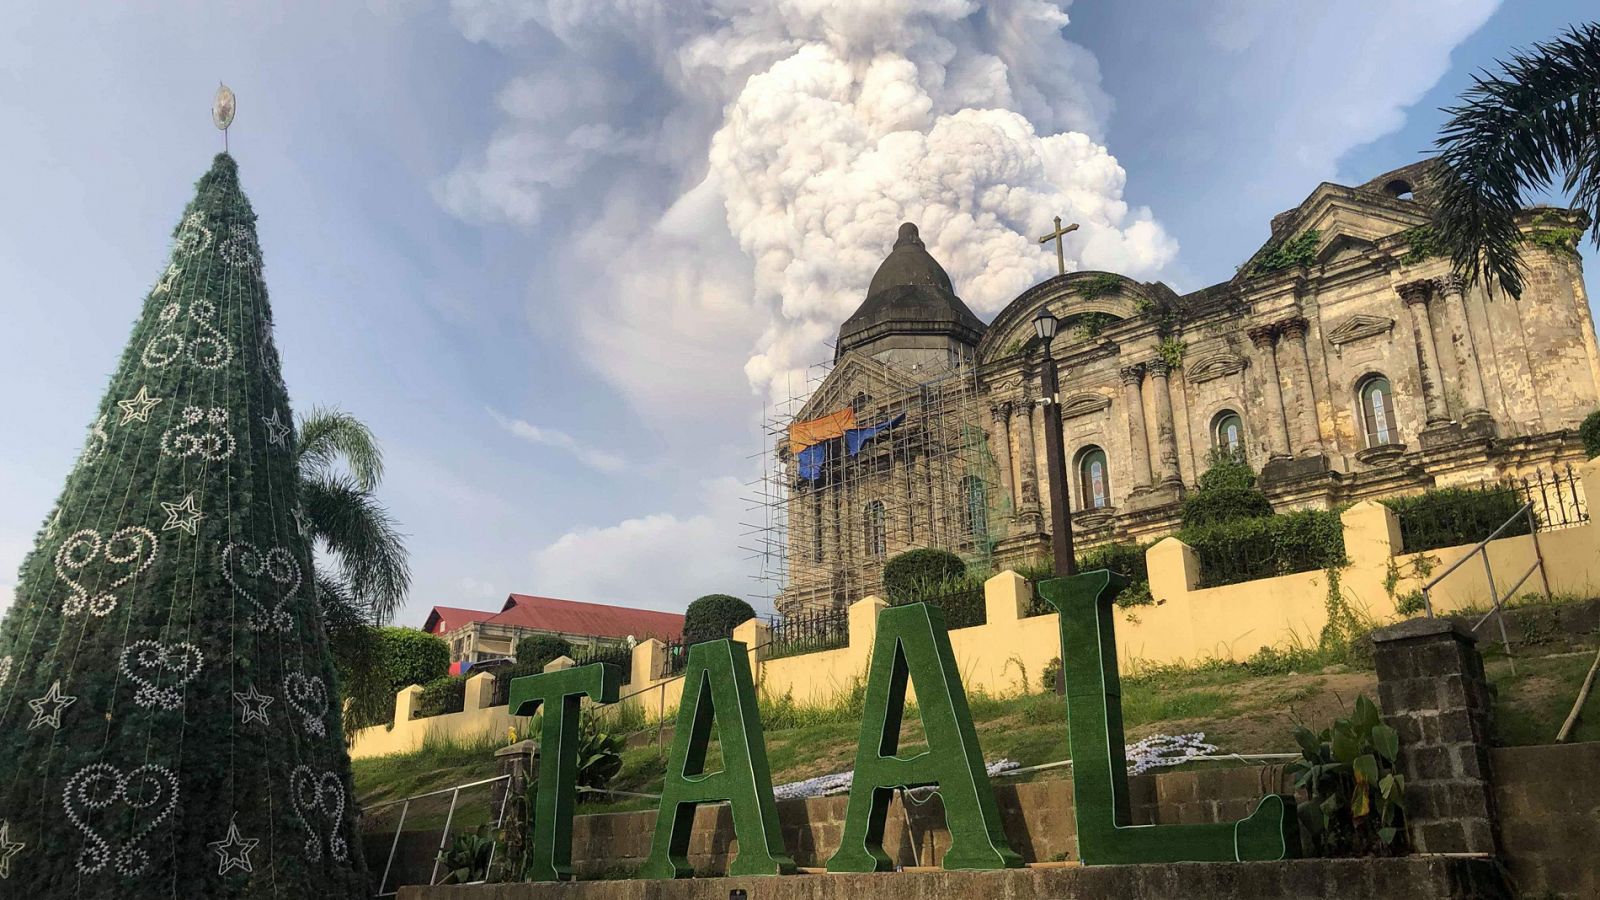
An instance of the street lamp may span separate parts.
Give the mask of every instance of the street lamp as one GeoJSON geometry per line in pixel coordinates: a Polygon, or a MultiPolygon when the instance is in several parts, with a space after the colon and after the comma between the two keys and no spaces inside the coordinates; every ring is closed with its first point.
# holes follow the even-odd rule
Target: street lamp
{"type": "Polygon", "coordinates": [[[1070,502],[1067,486],[1067,470],[1063,441],[1057,365],[1052,355],[1051,345],[1059,326],[1059,319],[1046,308],[1042,308],[1032,321],[1043,350],[1042,382],[1048,486],[1051,509],[1052,549],[1055,574],[1059,577],[1075,575],[1077,571],[1073,547],[1070,502]]]}

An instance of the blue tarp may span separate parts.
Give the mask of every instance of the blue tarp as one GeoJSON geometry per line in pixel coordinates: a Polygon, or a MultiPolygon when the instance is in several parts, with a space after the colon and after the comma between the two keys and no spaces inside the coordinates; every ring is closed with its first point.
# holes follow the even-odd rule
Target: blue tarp
{"type": "Polygon", "coordinates": [[[902,424],[905,418],[903,413],[889,420],[868,427],[851,429],[847,430],[844,436],[848,455],[853,456],[859,453],[864,444],[882,432],[902,424]]]}
{"type": "Polygon", "coordinates": [[[816,480],[821,477],[821,472],[827,457],[827,451],[830,441],[825,441],[805,448],[796,455],[800,477],[809,480],[816,480]]]}
{"type": "MultiPolygon", "coordinates": [[[[821,477],[823,468],[830,454],[830,448],[835,444],[835,440],[826,440],[807,447],[797,453],[796,458],[800,477],[813,482],[821,477]]],[[[847,455],[852,456],[857,455],[866,443],[881,433],[903,423],[906,414],[902,414],[873,426],[845,430],[843,437],[847,455]]]]}

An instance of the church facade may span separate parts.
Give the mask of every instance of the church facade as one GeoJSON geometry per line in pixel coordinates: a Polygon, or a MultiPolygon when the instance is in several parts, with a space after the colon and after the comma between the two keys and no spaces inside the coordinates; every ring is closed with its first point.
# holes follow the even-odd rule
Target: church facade
{"type": "Polygon", "coordinates": [[[986,325],[961,302],[951,281],[908,224],[872,282],[863,305],[841,326],[835,364],[776,451],[787,482],[787,585],[777,602],[784,613],[834,608],[881,589],[883,562],[905,548],[937,546],[1001,566],[1048,558],[1050,516],[1040,384],[1042,356],[1032,319],[1046,307],[1062,322],[1050,349],[1057,363],[1075,537],[1081,548],[1111,541],[1148,541],[1177,528],[1182,499],[1219,449],[1245,455],[1276,509],[1318,508],[1442,486],[1491,482],[1583,458],[1575,428],[1600,402],[1600,359],[1575,242],[1589,223],[1579,212],[1546,208],[1524,212],[1526,285],[1522,298],[1461,283],[1430,244],[1430,172],[1425,161],[1353,187],[1322,183],[1302,204],[1274,218],[1270,240],[1229,281],[1186,294],[1099,271],[1053,277],[1021,294],[986,325]]]}

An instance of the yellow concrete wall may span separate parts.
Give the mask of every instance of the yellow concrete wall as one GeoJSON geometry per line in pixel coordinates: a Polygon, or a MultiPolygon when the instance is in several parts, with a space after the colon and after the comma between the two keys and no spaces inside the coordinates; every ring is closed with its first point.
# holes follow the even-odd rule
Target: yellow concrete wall
{"type": "MultiPolygon", "coordinates": [[[[1201,572],[1193,550],[1175,538],[1166,538],[1146,551],[1154,604],[1119,611],[1116,624],[1119,663],[1126,672],[1151,664],[1189,663],[1211,658],[1244,659],[1263,648],[1316,643],[1328,619],[1328,574],[1313,571],[1212,588],[1197,588],[1201,572]]],[[[951,642],[966,690],[1003,694],[1039,689],[1043,668],[1060,654],[1056,615],[1023,618],[1032,598],[1031,586],[1014,572],[1002,572],[985,583],[987,624],[950,631],[951,642]]],[[[1414,563],[1423,555],[1433,560],[1432,577],[1471,551],[1471,545],[1402,555],[1397,517],[1380,503],[1364,500],[1341,514],[1349,564],[1338,572],[1340,597],[1359,618],[1376,625],[1400,619],[1395,599],[1421,588],[1426,579],[1414,563]]],[[[846,648],[767,660],[768,629],[756,619],[742,624],[733,635],[751,650],[752,669],[764,697],[790,696],[799,705],[823,704],[847,692],[866,675],[881,599],[869,597],[853,603],[848,612],[849,642],[846,648]]],[[[353,758],[415,750],[431,732],[466,738],[505,730],[524,721],[508,715],[505,707],[488,708],[493,676],[470,678],[463,713],[413,720],[410,715],[422,688],[413,686],[397,694],[395,726],[363,729],[356,737],[353,758]]],[[[1537,535],[1552,593],[1600,595],[1600,525],[1591,523],[1537,535]]],[[[634,647],[632,681],[622,689],[625,702],[639,705],[652,720],[675,713],[683,689],[682,678],[669,677],[664,644],[652,638],[634,647]]],[[[1436,612],[1486,608],[1490,601],[1489,583],[1481,561],[1472,559],[1430,592],[1436,612]]],[[[1536,561],[1535,537],[1523,536],[1492,541],[1488,552],[1496,583],[1503,591],[1536,561]]],[[[1582,475],[1588,497],[1600,497],[1600,462],[1586,463],[1582,475]]],[[[1544,588],[1537,573],[1517,593],[1540,593],[1544,588]]]]}

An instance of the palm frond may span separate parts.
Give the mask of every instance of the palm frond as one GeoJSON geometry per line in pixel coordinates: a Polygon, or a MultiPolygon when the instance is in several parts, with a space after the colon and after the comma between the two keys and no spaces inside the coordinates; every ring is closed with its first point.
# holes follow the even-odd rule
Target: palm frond
{"type": "Polygon", "coordinates": [[[1558,39],[1512,55],[1499,74],[1479,73],[1457,106],[1444,110],[1451,115],[1436,142],[1441,168],[1438,184],[1439,204],[1435,214],[1435,232],[1450,254],[1455,271],[1470,282],[1496,281],[1514,296],[1521,296],[1523,268],[1520,255],[1524,239],[1515,219],[1529,193],[1551,186],[1560,175],[1563,188],[1595,221],[1600,211],[1600,22],[1575,27],[1558,39]]]}
{"type": "Polygon", "coordinates": [[[379,633],[370,616],[370,609],[354,598],[347,585],[338,577],[319,571],[315,579],[330,647],[336,666],[335,694],[341,701],[340,707],[344,712],[344,735],[348,747],[360,727],[392,718],[394,697],[381,656],[379,633]]]}
{"type": "Polygon", "coordinates": [[[327,476],[333,473],[336,463],[342,460],[357,485],[364,491],[372,491],[384,475],[382,451],[370,429],[353,416],[338,409],[317,407],[299,420],[298,465],[306,474],[327,476]]]}
{"type": "Polygon", "coordinates": [[[357,601],[369,607],[375,624],[383,624],[398,611],[409,589],[410,574],[403,536],[385,509],[352,476],[341,474],[323,474],[300,479],[300,497],[313,536],[337,563],[338,575],[357,601]]]}

